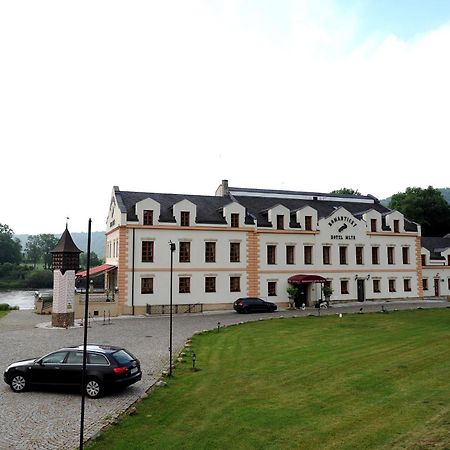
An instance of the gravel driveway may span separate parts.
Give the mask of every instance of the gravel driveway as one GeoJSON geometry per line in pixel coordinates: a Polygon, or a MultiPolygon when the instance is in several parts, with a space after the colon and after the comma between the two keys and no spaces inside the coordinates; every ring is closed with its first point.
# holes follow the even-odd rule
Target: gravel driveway
{"type": "MultiPolygon", "coordinates": [[[[142,381],[120,392],[108,395],[100,399],[86,401],[84,438],[88,439],[110,423],[144,394],[160,377],[161,371],[168,367],[169,318],[165,316],[113,319],[109,325],[103,325],[103,320],[94,321],[88,331],[89,343],[109,343],[127,348],[141,360],[143,375],[142,381]]],[[[37,449],[74,449],[78,447],[79,439],[81,397],[75,393],[48,391],[30,391],[23,394],[14,394],[4,382],[0,383],[0,449],[28,450],[37,449]]],[[[13,311],[0,320],[1,364],[2,371],[13,361],[39,356],[63,346],[83,344],[83,328],[53,329],[36,325],[51,321],[49,316],[39,316],[30,311],[13,311]]],[[[179,352],[188,338],[197,331],[216,328],[218,322],[225,325],[263,318],[298,316],[318,313],[314,308],[303,311],[282,311],[272,314],[237,315],[233,311],[186,315],[174,315],[173,329],[174,355],[179,352]]],[[[381,310],[381,304],[388,309],[399,309],[448,307],[448,301],[368,302],[362,304],[347,304],[320,311],[322,315],[358,311],[362,307],[365,312],[381,310]]]]}

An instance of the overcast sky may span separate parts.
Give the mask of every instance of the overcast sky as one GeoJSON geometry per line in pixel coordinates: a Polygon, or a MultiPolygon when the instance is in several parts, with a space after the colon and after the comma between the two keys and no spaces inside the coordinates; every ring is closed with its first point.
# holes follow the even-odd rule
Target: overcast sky
{"type": "Polygon", "coordinates": [[[412,186],[448,187],[450,128],[450,0],[220,0],[142,1],[6,1],[0,0],[0,223],[7,224],[18,234],[62,233],[68,215],[70,231],[86,231],[89,217],[94,230],[104,230],[113,185],[123,190],[213,195],[223,178],[232,186],[326,192],[346,186],[384,198],[412,186]]]}

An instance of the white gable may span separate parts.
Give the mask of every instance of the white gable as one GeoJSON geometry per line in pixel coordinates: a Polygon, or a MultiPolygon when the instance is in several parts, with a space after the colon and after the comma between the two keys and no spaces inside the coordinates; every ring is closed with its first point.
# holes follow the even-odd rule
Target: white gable
{"type": "Polygon", "coordinates": [[[236,202],[232,202],[223,207],[223,215],[226,221],[229,226],[231,225],[231,214],[239,214],[239,227],[243,227],[245,223],[245,219],[246,211],[245,207],[240,204],[236,202]]]}
{"type": "Polygon", "coordinates": [[[321,233],[324,237],[329,233],[329,238],[332,240],[341,240],[348,241],[365,239],[366,231],[366,227],[365,222],[357,218],[343,207],[339,207],[331,214],[327,217],[319,220],[319,224],[321,233]]]}
{"type": "Polygon", "coordinates": [[[305,230],[306,228],[306,217],[308,216],[312,218],[311,228],[312,230],[316,230],[317,229],[318,219],[318,215],[317,210],[308,205],[296,211],[296,221],[300,224],[301,228],[301,229],[305,230]]]}
{"type": "Polygon", "coordinates": [[[156,225],[159,223],[160,209],[160,204],[151,198],[146,198],[136,203],[135,210],[140,224],[143,224],[143,220],[144,210],[153,210],[153,224],[156,225]]]}
{"type": "Polygon", "coordinates": [[[386,225],[391,228],[391,231],[394,231],[395,227],[395,221],[397,221],[399,228],[398,232],[404,232],[404,215],[398,211],[395,210],[386,215],[386,225]]]}
{"type": "Polygon", "coordinates": [[[177,225],[181,225],[181,212],[190,212],[190,225],[195,224],[197,213],[197,206],[193,203],[186,199],[184,199],[173,205],[173,214],[175,218],[177,225]]]}
{"type": "Polygon", "coordinates": [[[376,231],[381,231],[382,229],[382,217],[381,213],[373,209],[371,209],[363,214],[362,218],[366,223],[366,227],[367,231],[372,231],[372,227],[371,226],[372,220],[376,220],[376,231]]]}
{"type": "Polygon", "coordinates": [[[278,204],[268,210],[268,220],[272,225],[273,229],[277,227],[277,216],[282,216],[284,217],[283,224],[283,228],[285,229],[289,228],[290,216],[290,210],[284,206],[280,204],[278,204]]]}

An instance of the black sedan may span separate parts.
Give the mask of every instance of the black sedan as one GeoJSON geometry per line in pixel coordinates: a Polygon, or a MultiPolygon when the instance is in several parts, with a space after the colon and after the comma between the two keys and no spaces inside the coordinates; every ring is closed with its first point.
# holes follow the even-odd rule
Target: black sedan
{"type": "Polygon", "coordinates": [[[234,302],[233,307],[236,312],[240,313],[263,312],[273,312],[277,309],[277,305],[273,303],[265,301],[259,298],[253,297],[249,297],[245,298],[240,298],[234,302]]]}
{"type": "MultiPolygon", "coordinates": [[[[65,347],[41,357],[16,362],[8,366],[4,373],[4,380],[14,392],[21,392],[33,386],[68,386],[80,387],[82,382],[83,352],[83,345],[75,347],[65,347]]],[[[87,345],[87,352],[85,386],[85,394],[91,398],[100,397],[107,388],[128,386],[140,380],[142,376],[139,360],[124,348],[107,345],[91,345],[87,345]]]]}

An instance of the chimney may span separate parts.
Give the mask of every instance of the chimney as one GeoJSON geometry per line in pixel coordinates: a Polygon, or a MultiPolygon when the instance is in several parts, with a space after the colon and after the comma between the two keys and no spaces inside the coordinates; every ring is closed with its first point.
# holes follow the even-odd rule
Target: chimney
{"type": "Polygon", "coordinates": [[[228,180],[222,180],[222,181],[221,185],[217,188],[215,195],[218,196],[225,196],[229,195],[229,191],[228,180]]]}

